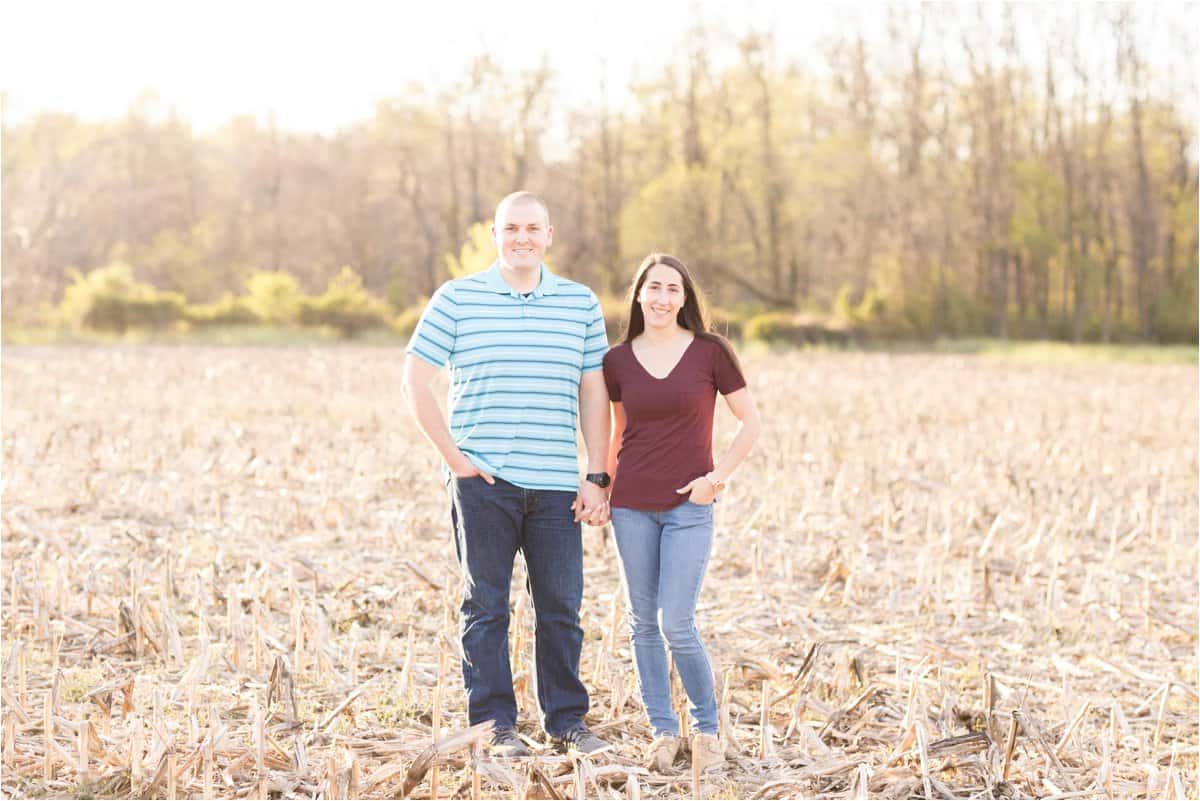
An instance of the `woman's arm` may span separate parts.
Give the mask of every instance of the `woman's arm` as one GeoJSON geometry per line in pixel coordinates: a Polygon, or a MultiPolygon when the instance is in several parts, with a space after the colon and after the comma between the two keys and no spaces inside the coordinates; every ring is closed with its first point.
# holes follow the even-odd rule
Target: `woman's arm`
{"type": "Polygon", "coordinates": [[[724,396],[731,411],[739,421],[739,426],[728,451],[711,473],[694,479],[676,492],[680,494],[687,494],[692,501],[699,504],[707,504],[712,502],[727,479],[750,452],[760,432],[760,421],[757,408],[747,387],[743,388],[724,396]]]}
{"type": "Polygon", "coordinates": [[[724,396],[729,409],[739,421],[739,425],[728,451],[708,476],[715,483],[724,483],[751,451],[761,429],[761,423],[757,407],[748,387],[743,388],[724,396]]]}
{"type": "Polygon", "coordinates": [[[610,437],[605,471],[611,475],[615,475],[618,456],[626,424],[626,418],[622,403],[614,400],[611,404],[611,420],[610,437]]]}

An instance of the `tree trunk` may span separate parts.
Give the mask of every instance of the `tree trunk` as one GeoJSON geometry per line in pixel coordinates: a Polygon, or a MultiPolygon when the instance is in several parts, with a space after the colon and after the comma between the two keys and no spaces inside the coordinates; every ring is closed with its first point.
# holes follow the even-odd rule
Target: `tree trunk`
{"type": "Polygon", "coordinates": [[[1005,340],[1009,337],[1007,311],[1009,291],[1009,254],[1007,248],[997,248],[993,254],[993,266],[995,270],[995,284],[993,294],[994,329],[998,337],[1005,340]]]}
{"type": "Polygon", "coordinates": [[[1129,155],[1135,175],[1135,188],[1131,194],[1128,212],[1132,245],[1139,333],[1142,341],[1149,342],[1154,339],[1153,309],[1154,287],[1150,264],[1156,237],[1150,183],[1143,132],[1142,67],[1131,24],[1131,10],[1126,6],[1118,18],[1119,56],[1120,70],[1127,79],[1130,101],[1131,149],[1129,155]]]}
{"type": "Polygon", "coordinates": [[[444,120],[444,146],[447,169],[446,183],[448,196],[443,217],[443,226],[445,233],[444,242],[452,248],[464,234],[461,222],[461,205],[459,183],[458,149],[456,140],[454,120],[447,105],[444,120]]]}
{"type": "Polygon", "coordinates": [[[1024,261],[1021,254],[1019,251],[1013,253],[1013,267],[1015,283],[1015,292],[1017,305],[1019,329],[1018,336],[1022,337],[1027,336],[1026,327],[1026,291],[1024,277],[1024,261]]]}
{"type": "Polygon", "coordinates": [[[1081,243],[1075,269],[1072,329],[1072,339],[1077,344],[1083,341],[1083,328],[1086,315],[1087,293],[1087,278],[1088,264],[1090,260],[1090,238],[1084,229],[1080,235],[1081,243]]]}
{"type": "Polygon", "coordinates": [[[1045,340],[1050,338],[1050,325],[1049,321],[1050,305],[1050,283],[1049,264],[1042,260],[1038,265],[1036,274],[1037,286],[1036,309],[1038,317],[1038,335],[1040,339],[1045,340]]]}

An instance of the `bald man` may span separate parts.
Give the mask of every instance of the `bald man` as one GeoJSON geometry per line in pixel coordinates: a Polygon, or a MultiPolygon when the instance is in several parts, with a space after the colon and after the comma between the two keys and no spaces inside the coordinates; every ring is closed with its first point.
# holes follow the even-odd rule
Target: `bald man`
{"type": "Polygon", "coordinates": [[[600,303],[590,288],[551,273],[542,261],[554,235],[547,204],[531,192],[515,192],[497,204],[492,232],[499,258],[487,271],[443,283],[427,305],[406,350],[403,389],[416,422],[443,458],[456,548],[465,586],[461,611],[462,668],[471,725],[493,720],[492,754],[517,758],[531,753],[517,731],[517,712],[508,647],[509,589],[516,552],[523,552],[536,619],[535,642],[537,696],[544,730],[558,749],[592,753],[607,746],[583,725],[589,699],[578,673],[583,634],[578,620],[583,587],[581,521],[602,526],[608,519],[606,460],[609,428],[608,396],[601,369],[607,343],[600,303]],[[444,366],[450,367],[449,419],[444,418],[430,388],[435,373],[444,366]],[[576,456],[576,430],[582,428],[588,467],[581,479],[576,456]]]}

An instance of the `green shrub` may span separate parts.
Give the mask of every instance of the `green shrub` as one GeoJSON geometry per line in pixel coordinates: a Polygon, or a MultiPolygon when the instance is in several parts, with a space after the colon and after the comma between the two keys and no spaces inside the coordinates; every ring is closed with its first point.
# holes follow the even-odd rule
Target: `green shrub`
{"type": "Polygon", "coordinates": [[[869,287],[865,293],[860,303],[854,310],[854,322],[869,325],[882,318],[886,310],[885,302],[880,292],[874,287],[869,287]]]}
{"type": "Polygon", "coordinates": [[[848,342],[854,337],[855,330],[844,322],[826,320],[810,314],[798,314],[787,312],[767,312],[751,318],[744,326],[743,333],[746,339],[779,344],[802,345],[823,343],[840,344],[848,342]]]}
{"type": "Polygon", "coordinates": [[[784,332],[790,329],[793,315],[781,312],[769,312],[752,317],[745,326],[744,332],[747,339],[766,342],[776,341],[784,337],[784,332]]]}
{"type": "Polygon", "coordinates": [[[259,321],[275,324],[286,324],[295,322],[298,317],[303,298],[298,282],[293,276],[285,272],[257,271],[246,282],[248,307],[259,321]]]}
{"type": "Polygon", "coordinates": [[[420,319],[425,303],[421,302],[400,312],[394,319],[391,327],[398,334],[404,337],[410,337],[420,319]]]}
{"type": "Polygon", "coordinates": [[[177,321],[186,303],[183,295],[173,292],[160,292],[148,284],[136,282],[129,264],[115,262],[84,275],[77,270],[71,270],[72,284],[65,289],[60,311],[62,318],[75,327],[109,332],[122,333],[131,328],[163,328],[177,321]]]}
{"type": "Polygon", "coordinates": [[[836,319],[848,322],[852,320],[854,315],[853,307],[851,303],[852,287],[848,284],[842,284],[839,288],[832,309],[832,313],[836,319]]]}
{"type": "Polygon", "coordinates": [[[189,304],[182,309],[182,316],[189,324],[198,327],[255,325],[263,322],[246,297],[242,298],[226,293],[220,300],[209,304],[189,304]]]}
{"type": "Polygon", "coordinates": [[[458,254],[445,254],[444,258],[447,271],[452,278],[459,278],[488,269],[495,260],[496,248],[491,232],[491,222],[476,222],[468,228],[465,239],[458,254]]]}
{"type": "Polygon", "coordinates": [[[852,290],[850,284],[843,284],[839,289],[833,305],[833,315],[836,320],[849,325],[870,325],[881,321],[885,308],[883,297],[880,291],[874,286],[868,287],[858,305],[852,305],[851,300],[852,290]]]}
{"type": "Polygon", "coordinates": [[[352,338],[362,331],[389,327],[391,323],[385,303],[369,294],[363,286],[361,277],[349,267],[343,267],[340,273],[331,280],[324,294],[311,298],[302,298],[299,305],[299,319],[302,324],[308,326],[327,326],[337,330],[343,337],[352,338]]]}

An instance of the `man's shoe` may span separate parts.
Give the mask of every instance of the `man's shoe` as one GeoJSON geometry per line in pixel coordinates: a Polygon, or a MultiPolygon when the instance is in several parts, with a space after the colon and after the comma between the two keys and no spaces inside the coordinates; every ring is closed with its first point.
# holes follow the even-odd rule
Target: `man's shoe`
{"type": "Polygon", "coordinates": [[[580,723],[567,731],[557,735],[551,735],[552,741],[557,748],[564,753],[572,751],[585,754],[592,754],[608,748],[609,744],[594,735],[584,724],[580,723]]]}
{"type": "Polygon", "coordinates": [[[725,762],[725,750],[717,735],[698,733],[691,739],[691,753],[693,765],[701,772],[716,768],[725,762]]]}
{"type": "Polygon", "coordinates": [[[490,756],[502,758],[514,758],[531,756],[527,746],[522,742],[514,729],[499,729],[493,733],[489,749],[490,756]]]}
{"type": "Polygon", "coordinates": [[[674,761],[680,750],[680,738],[673,734],[664,734],[655,738],[650,747],[648,765],[652,769],[656,770],[661,773],[672,769],[674,761]]]}

